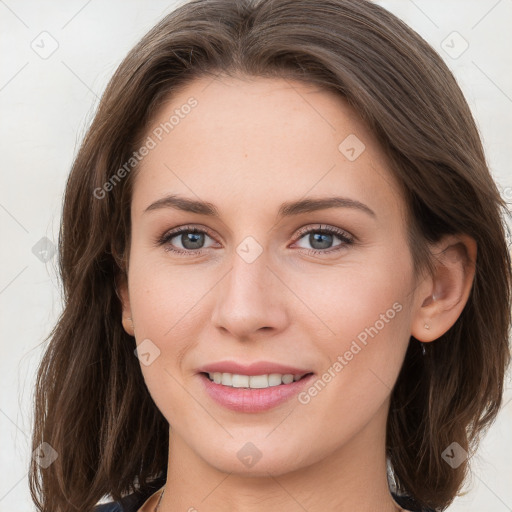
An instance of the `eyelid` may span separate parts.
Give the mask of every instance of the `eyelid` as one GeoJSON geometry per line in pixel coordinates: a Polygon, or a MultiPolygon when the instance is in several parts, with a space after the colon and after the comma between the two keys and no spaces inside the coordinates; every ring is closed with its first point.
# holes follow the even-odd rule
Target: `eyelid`
{"type": "MultiPolygon", "coordinates": [[[[325,250],[319,249],[311,249],[299,248],[314,254],[326,254],[333,253],[337,251],[336,247],[351,245],[357,241],[356,237],[344,229],[329,225],[316,223],[308,225],[301,228],[297,231],[293,238],[293,245],[306,235],[312,232],[323,232],[337,236],[343,243],[325,250]]],[[[210,229],[203,225],[184,225],[173,228],[167,231],[156,239],[155,244],[158,246],[167,245],[171,239],[185,232],[196,232],[205,234],[216,242],[216,237],[210,229]]],[[[210,247],[191,250],[169,247],[166,251],[182,254],[196,255],[201,253],[210,247]]]]}
{"type": "MultiPolygon", "coordinates": [[[[294,237],[295,241],[300,238],[305,234],[307,234],[313,231],[328,231],[336,233],[340,235],[344,235],[355,242],[356,237],[346,230],[341,228],[324,224],[314,224],[305,226],[299,229],[294,237]]],[[[192,225],[184,225],[173,228],[165,232],[162,236],[157,237],[157,241],[161,241],[167,239],[173,235],[176,235],[186,231],[199,231],[203,230],[206,234],[212,238],[216,237],[210,229],[203,225],[194,224],[192,225]]]]}
{"type": "Polygon", "coordinates": [[[211,238],[215,238],[214,232],[205,226],[201,225],[194,224],[192,225],[184,225],[176,227],[166,231],[161,235],[157,236],[156,243],[163,243],[167,240],[184,232],[204,232],[211,238]]]}
{"type": "Polygon", "coordinates": [[[320,231],[324,231],[335,234],[341,237],[349,239],[351,242],[355,242],[357,240],[356,237],[346,230],[341,228],[325,224],[318,224],[306,226],[300,229],[299,230],[294,238],[298,239],[302,238],[302,236],[311,232],[320,231]]]}

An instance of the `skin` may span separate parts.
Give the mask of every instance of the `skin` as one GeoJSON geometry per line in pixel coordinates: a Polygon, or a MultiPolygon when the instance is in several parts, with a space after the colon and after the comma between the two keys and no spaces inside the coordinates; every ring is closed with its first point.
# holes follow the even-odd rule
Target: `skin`
{"type": "Polygon", "coordinates": [[[132,231],[127,278],[119,283],[123,305],[123,325],[138,343],[149,338],[161,354],[141,370],[152,398],[170,424],[168,479],[159,512],[184,510],[217,511],[389,511],[399,510],[388,489],[385,461],[385,431],[391,390],[399,374],[411,334],[425,343],[436,339],[453,325],[466,303],[474,274],[476,244],[466,236],[448,236],[431,249],[437,255],[435,275],[417,275],[407,243],[406,210],[403,198],[376,139],[344,99],[330,92],[284,79],[218,77],[198,79],[170,99],[160,110],[151,126],[158,126],[193,95],[199,103],[143,160],[135,178],[131,209],[132,231]],[[204,364],[222,360],[249,362],[267,360],[309,369],[319,378],[362,332],[396,304],[402,308],[306,405],[294,398],[269,411],[253,414],[230,411],[217,404],[204,391],[196,370],[204,364]],[[283,201],[338,195],[363,203],[375,213],[347,207],[325,209],[281,219],[276,215],[283,201]],[[148,206],[170,193],[214,203],[220,214],[219,219],[165,207],[144,212],[148,206]],[[185,250],[181,234],[161,246],[155,241],[169,230],[185,225],[208,229],[200,254],[180,255],[165,249],[170,247],[185,250]],[[318,231],[319,225],[339,228],[354,237],[351,245],[333,235],[329,246],[314,245],[308,234],[297,234],[302,227],[318,231]],[[337,147],[351,133],[366,145],[360,156],[351,162],[337,147]],[[247,236],[254,237],[263,252],[249,264],[235,250],[247,236]],[[246,467],[236,455],[250,441],[263,456],[254,466],[246,467]],[[315,248],[324,254],[310,254],[315,248]]]}

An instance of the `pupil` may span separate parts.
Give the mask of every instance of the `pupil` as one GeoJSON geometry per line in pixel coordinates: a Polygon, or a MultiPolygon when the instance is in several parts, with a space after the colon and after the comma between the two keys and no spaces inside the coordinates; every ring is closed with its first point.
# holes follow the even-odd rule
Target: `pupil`
{"type": "Polygon", "coordinates": [[[332,235],[323,233],[311,233],[309,238],[310,238],[309,242],[313,248],[318,249],[324,249],[329,248],[332,241],[332,235]],[[320,246],[314,246],[318,241],[320,246]]]}

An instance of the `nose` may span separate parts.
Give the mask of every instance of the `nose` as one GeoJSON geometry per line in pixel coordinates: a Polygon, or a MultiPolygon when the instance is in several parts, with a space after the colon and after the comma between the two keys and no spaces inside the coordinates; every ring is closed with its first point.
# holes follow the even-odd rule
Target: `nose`
{"type": "Polygon", "coordinates": [[[213,325],[218,329],[241,341],[246,341],[258,336],[265,332],[269,335],[278,333],[285,329],[289,319],[288,312],[286,304],[291,302],[289,291],[278,276],[278,272],[269,266],[269,258],[264,250],[254,261],[250,262],[234,251],[231,267],[227,274],[218,284],[215,288],[215,305],[212,316],[213,325]]]}

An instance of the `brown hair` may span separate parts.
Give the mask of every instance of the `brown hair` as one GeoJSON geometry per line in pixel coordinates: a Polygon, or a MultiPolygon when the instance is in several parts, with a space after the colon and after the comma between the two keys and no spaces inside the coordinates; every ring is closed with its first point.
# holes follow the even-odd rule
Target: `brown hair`
{"type": "Polygon", "coordinates": [[[424,356],[419,341],[411,338],[402,369],[392,393],[387,432],[387,453],[398,491],[413,497],[418,505],[445,509],[460,490],[468,471],[468,460],[455,469],[443,460],[442,453],[453,441],[472,454],[482,433],[496,417],[501,404],[505,370],[509,362],[510,291],[511,277],[503,214],[506,209],[487,167],[479,135],[470,110],[453,76],[436,52],[420,37],[395,16],[367,0],[197,0],[182,5],[156,25],[125,58],[108,85],[89,130],[75,160],[66,187],[59,243],[59,262],[64,292],[64,309],[52,333],[37,375],[33,449],[47,441],[59,456],[47,469],[31,462],[30,491],[39,511],[56,512],[91,509],[106,494],[117,500],[135,489],[147,490],[150,480],[167,472],[169,425],[149,395],[135,354],[135,340],[123,331],[120,306],[114,279],[125,272],[129,245],[132,172],[118,182],[100,199],[97,192],[131,156],[159,105],[195,78],[222,73],[244,76],[288,77],[338,92],[356,109],[376,136],[390,159],[392,170],[402,187],[409,212],[410,247],[417,265],[428,265],[427,243],[439,240],[444,234],[466,233],[478,242],[476,273],[469,300],[455,325],[441,338],[426,345],[424,356]]]}

